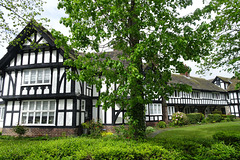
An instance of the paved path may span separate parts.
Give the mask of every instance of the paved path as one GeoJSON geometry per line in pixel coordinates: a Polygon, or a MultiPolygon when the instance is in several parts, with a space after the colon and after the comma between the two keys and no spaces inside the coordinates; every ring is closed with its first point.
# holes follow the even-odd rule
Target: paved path
{"type": "Polygon", "coordinates": [[[164,128],[166,129],[162,129],[156,130],[156,131],[151,133],[146,136],[149,138],[153,138],[157,135],[161,133],[169,130],[173,129],[175,128],[164,128]]]}

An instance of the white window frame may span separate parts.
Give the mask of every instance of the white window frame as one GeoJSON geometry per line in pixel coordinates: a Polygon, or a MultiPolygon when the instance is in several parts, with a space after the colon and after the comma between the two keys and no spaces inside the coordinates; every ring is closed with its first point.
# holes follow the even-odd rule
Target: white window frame
{"type": "Polygon", "coordinates": [[[86,100],[82,99],[81,102],[81,111],[85,111],[86,109],[86,100]]]}
{"type": "Polygon", "coordinates": [[[22,86],[26,86],[39,85],[47,85],[51,84],[51,69],[49,68],[40,68],[38,69],[31,69],[23,70],[22,82],[22,86]],[[42,78],[41,76],[42,82],[40,83],[38,82],[38,78],[39,80],[38,75],[39,71],[42,71],[42,78]],[[31,80],[32,74],[34,71],[36,75],[35,76],[35,83],[31,83],[31,80]],[[46,72],[49,71],[49,77],[48,82],[44,82],[45,80],[46,72]],[[26,84],[25,82],[25,76],[27,72],[29,73],[28,78],[26,81],[28,82],[26,84]]]}
{"type": "Polygon", "coordinates": [[[26,126],[55,126],[56,112],[56,100],[33,100],[29,101],[30,100],[26,101],[22,101],[21,108],[20,124],[26,126]],[[46,123],[42,123],[43,113],[47,113],[47,118],[46,123]],[[35,123],[36,115],[36,113],[40,113],[40,117],[39,122],[41,123],[35,123]],[[33,118],[32,123],[29,123],[29,114],[32,113],[33,113],[33,118]],[[48,105],[48,109],[44,110],[43,108],[43,104],[44,102],[46,103],[47,101],[48,105]],[[50,113],[53,113],[53,122],[51,123],[49,123],[50,115],[50,113]],[[26,123],[24,123],[22,122],[23,118],[23,114],[26,114],[26,123]],[[54,102],[54,109],[50,109],[50,103],[53,102],[54,102]],[[41,104],[40,109],[37,109],[37,102],[40,102],[41,104]],[[34,107],[31,111],[30,108],[30,103],[34,103],[34,107]],[[27,102],[27,108],[28,109],[24,110],[24,103],[26,104],[27,102]]]}
{"type": "Polygon", "coordinates": [[[162,104],[160,103],[153,103],[149,104],[149,115],[162,115],[162,104]]]}

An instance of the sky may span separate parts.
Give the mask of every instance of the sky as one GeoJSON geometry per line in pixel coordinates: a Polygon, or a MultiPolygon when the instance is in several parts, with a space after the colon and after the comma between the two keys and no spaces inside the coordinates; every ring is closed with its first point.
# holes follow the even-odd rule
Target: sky
{"type": "MultiPolygon", "coordinates": [[[[62,32],[64,35],[68,35],[69,33],[67,28],[61,24],[60,25],[59,21],[61,17],[66,17],[66,15],[64,12],[64,10],[58,10],[57,8],[58,0],[47,0],[47,2],[44,6],[44,12],[42,13],[42,17],[45,17],[51,20],[50,21],[49,24],[48,22],[49,28],[53,28],[57,30],[62,32]]],[[[191,70],[190,76],[197,77],[199,77],[207,79],[214,79],[216,76],[231,77],[234,75],[226,72],[221,69],[211,70],[204,75],[202,75],[196,74],[196,71],[198,71],[197,62],[187,61],[185,62],[184,62],[187,66],[191,67],[192,71],[191,70]]],[[[183,15],[193,12],[196,8],[200,8],[204,6],[202,3],[202,0],[193,0],[193,5],[182,11],[181,12],[182,16],[183,15]]],[[[0,46],[0,58],[7,52],[6,48],[8,45],[9,44],[4,44],[4,46],[0,46]]]]}

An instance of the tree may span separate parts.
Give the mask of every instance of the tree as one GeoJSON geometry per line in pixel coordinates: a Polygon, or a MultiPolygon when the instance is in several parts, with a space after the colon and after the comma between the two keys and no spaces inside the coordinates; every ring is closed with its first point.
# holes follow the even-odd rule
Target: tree
{"type": "Polygon", "coordinates": [[[208,55],[208,49],[210,46],[209,40],[211,36],[206,29],[208,27],[203,23],[194,29],[193,27],[194,21],[199,19],[196,13],[182,17],[179,16],[178,9],[187,7],[193,3],[190,1],[172,1],[150,0],[90,0],[86,1],[80,0],[73,1],[61,0],[58,5],[58,8],[63,8],[69,17],[61,18],[60,22],[70,29],[71,35],[70,37],[63,36],[59,31],[52,31],[53,36],[57,38],[56,43],[59,47],[64,46],[66,54],[69,58],[65,63],[68,66],[79,69],[79,73],[68,71],[68,78],[79,81],[86,81],[91,84],[95,84],[98,90],[102,89],[103,82],[110,89],[105,92],[102,92],[96,105],[102,104],[105,109],[112,107],[117,103],[127,110],[127,115],[129,118],[130,131],[132,129],[134,138],[141,138],[145,137],[145,105],[152,102],[152,100],[161,97],[168,99],[168,96],[172,94],[175,89],[179,90],[190,91],[191,87],[181,84],[171,84],[167,83],[171,80],[171,73],[184,73],[186,69],[181,60],[193,60],[199,62],[202,56],[208,55]],[[106,48],[111,48],[120,52],[116,57],[111,59],[111,54],[104,52],[106,48]],[[117,84],[117,90],[111,91],[110,88],[113,83],[117,84]],[[75,58],[70,53],[74,51],[75,58]],[[84,54],[75,54],[80,52],[84,54]]]}
{"type": "Polygon", "coordinates": [[[240,55],[239,57],[240,49],[240,9],[239,11],[240,5],[239,1],[235,0],[212,0],[203,10],[203,14],[210,19],[209,25],[209,29],[212,33],[213,37],[212,42],[214,49],[209,56],[203,58],[204,61],[201,66],[202,68],[200,73],[203,73],[211,68],[215,69],[220,67],[225,68],[226,71],[235,73],[236,77],[240,78],[239,69],[240,55]]]}
{"type": "MultiPolygon", "coordinates": [[[[32,19],[39,15],[43,11],[43,7],[42,7],[45,2],[41,0],[1,0],[0,5],[0,30],[1,38],[0,43],[2,43],[6,41],[8,42],[12,40],[16,36],[19,31],[18,29],[24,27],[28,21],[29,22],[32,19]]],[[[46,22],[47,19],[43,18],[42,18],[38,20],[38,22],[42,20],[42,22],[46,22]]]]}

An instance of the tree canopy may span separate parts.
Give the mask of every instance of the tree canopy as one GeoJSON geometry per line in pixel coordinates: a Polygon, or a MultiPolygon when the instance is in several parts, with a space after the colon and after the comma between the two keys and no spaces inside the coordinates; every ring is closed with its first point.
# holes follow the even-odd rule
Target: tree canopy
{"type": "Polygon", "coordinates": [[[109,90],[101,93],[99,100],[97,104],[102,104],[105,109],[112,107],[117,103],[127,110],[127,115],[130,121],[130,129],[133,129],[133,134],[135,138],[144,137],[145,133],[145,105],[152,102],[152,100],[162,97],[167,99],[175,90],[191,91],[191,88],[182,84],[175,84],[169,83],[172,73],[186,73],[186,67],[184,67],[183,60],[191,60],[199,62],[201,58],[209,54],[211,34],[207,30],[208,26],[206,23],[202,23],[195,27],[196,21],[200,20],[198,9],[194,13],[184,16],[179,16],[180,9],[185,8],[193,3],[191,0],[170,1],[154,0],[78,0],[71,1],[66,0],[60,0],[57,8],[63,8],[68,16],[61,18],[60,22],[70,29],[71,36],[67,37],[56,31],[51,32],[57,39],[56,44],[64,46],[66,54],[70,58],[64,63],[72,68],[77,68],[80,72],[68,72],[68,78],[79,81],[86,81],[91,84],[95,84],[99,91],[105,83],[109,90]],[[110,48],[119,51],[117,58],[111,58],[111,53],[104,52],[110,48]],[[117,90],[111,90],[111,84],[117,84],[117,90]],[[74,59],[73,57],[72,50],[74,53],[74,59]]]}
{"type": "MultiPolygon", "coordinates": [[[[0,32],[1,38],[0,43],[7,42],[5,41],[10,42],[19,32],[18,28],[22,28],[26,26],[27,22],[39,15],[43,12],[43,7],[42,7],[45,2],[41,0],[1,0],[0,5],[0,32]]],[[[39,21],[44,20],[43,22],[47,22],[45,18],[42,18],[38,19],[38,23],[39,21]]]]}
{"type": "Polygon", "coordinates": [[[203,73],[211,68],[222,68],[229,72],[235,73],[236,77],[240,78],[239,69],[240,55],[239,57],[240,49],[240,4],[238,0],[213,0],[203,9],[203,13],[209,20],[209,29],[212,33],[213,37],[212,42],[214,48],[212,52],[209,56],[203,58],[204,62],[201,64],[202,69],[200,73],[203,73]]]}

